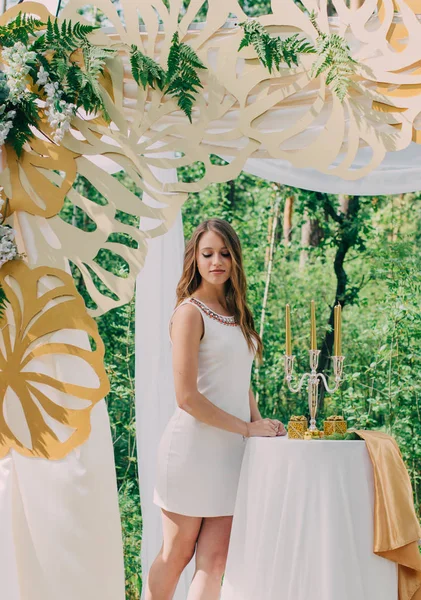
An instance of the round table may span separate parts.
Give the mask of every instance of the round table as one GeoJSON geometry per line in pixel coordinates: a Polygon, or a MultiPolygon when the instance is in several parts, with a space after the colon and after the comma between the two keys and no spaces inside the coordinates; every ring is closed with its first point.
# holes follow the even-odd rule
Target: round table
{"type": "Polygon", "coordinates": [[[364,441],[291,440],[285,437],[267,438],[248,438],[241,471],[227,561],[220,600],[398,600],[396,563],[379,557],[373,553],[373,523],[374,489],[372,467],[364,441]]]}

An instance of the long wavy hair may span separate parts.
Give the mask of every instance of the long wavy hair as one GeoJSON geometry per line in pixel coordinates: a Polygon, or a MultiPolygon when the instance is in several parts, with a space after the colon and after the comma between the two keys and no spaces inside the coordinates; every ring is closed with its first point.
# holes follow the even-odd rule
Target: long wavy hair
{"type": "Polygon", "coordinates": [[[227,221],[217,218],[212,218],[202,222],[194,231],[190,240],[186,243],[184,257],[183,272],[176,289],[177,298],[176,307],[185,299],[189,297],[198,289],[202,279],[197,266],[197,254],[199,241],[204,232],[213,231],[221,237],[230,253],[232,261],[231,277],[225,282],[225,294],[227,307],[241,328],[250,350],[257,353],[258,363],[262,364],[263,347],[262,340],[255,329],[253,316],[246,302],[246,296],[247,284],[243,264],[241,244],[237,234],[227,221]]]}

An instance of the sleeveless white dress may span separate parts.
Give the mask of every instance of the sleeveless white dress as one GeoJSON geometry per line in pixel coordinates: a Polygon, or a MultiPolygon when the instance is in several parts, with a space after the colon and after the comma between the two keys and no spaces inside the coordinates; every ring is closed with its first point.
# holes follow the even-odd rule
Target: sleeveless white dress
{"type": "MultiPolygon", "coordinates": [[[[230,432],[205,424],[177,406],[164,432],[159,445],[157,472],[153,501],[159,506],[171,512],[189,516],[208,517],[233,515],[240,471],[245,445],[242,435],[230,432]]],[[[226,317],[216,313],[196,298],[191,297],[184,300],[176,309],[188,302],[201,312],[204,325],[204,333],[199,346],[197,387],[200,393],[217,406],[245,421],[250,421],[249,391],[252,365],[255,353],[248,348],[245,337],[233,317],[226,317]]]]}

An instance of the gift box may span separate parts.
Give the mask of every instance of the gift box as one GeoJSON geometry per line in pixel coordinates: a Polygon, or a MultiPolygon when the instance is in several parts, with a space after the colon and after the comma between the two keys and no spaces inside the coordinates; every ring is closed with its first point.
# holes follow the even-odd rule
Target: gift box
{"type": "Polygon", "coordinates": [[[291,416],[288,425],[288,437],[292,439],[304,439],[304,435],[308,427],[308,423],[306,417],[302,416],[291,416]]]}
{"type": "Polygon", "coordinates": [[[347,431],[347,424],[345,420],[342,416],[332,416],[327,418],[324,422],[324,434],[327,436],[337,433],[344,435],[347,431]]]}

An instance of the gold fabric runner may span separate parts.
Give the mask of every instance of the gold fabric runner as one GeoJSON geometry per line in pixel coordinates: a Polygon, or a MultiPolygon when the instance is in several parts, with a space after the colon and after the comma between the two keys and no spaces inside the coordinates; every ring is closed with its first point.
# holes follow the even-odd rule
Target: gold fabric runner
{"type": "Polygon", "coordinates": [[[397,443],[391,436],[379,431],[356,430],[357,434],[365,441],[373,467],[375,492],[374,513],[374,552],[378,555],[398,563],[398,576],[399,600],[421,600],[421,556],[418,546],[418,541],[421,537],[421,528],[414,507],[411,482],[397,443]]]}

